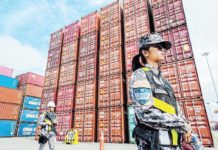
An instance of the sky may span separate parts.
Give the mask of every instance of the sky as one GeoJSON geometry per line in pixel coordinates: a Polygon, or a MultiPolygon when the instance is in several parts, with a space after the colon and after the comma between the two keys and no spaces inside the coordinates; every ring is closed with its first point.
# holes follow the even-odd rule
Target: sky
{"type": "MultiPolygon", "coordinates": [[[[46,65],[50,34],[51,33],[77,20],[89,13],[99,9],[114,0],[0,0],[0,64],[14,69],[14,76],[18,74],[30,71],[43,75],[44,75],[46,65]]],[[[215,91],[210,76],[206,60],[202,55],[203,52],[209,52],[210,54],[208,57],[215,83],[218,88],[218,63],[218,50],[217,46],[218,40],[218,0],[183,0],[184,7],[191,41],[197,66],[198,73],[205,102],[211,104],[206,104],[209,118],[218,121],[218,114],[213,114],[213,110],[218,107],[217,103],[218,99],[215,94],[215,91]]]]}

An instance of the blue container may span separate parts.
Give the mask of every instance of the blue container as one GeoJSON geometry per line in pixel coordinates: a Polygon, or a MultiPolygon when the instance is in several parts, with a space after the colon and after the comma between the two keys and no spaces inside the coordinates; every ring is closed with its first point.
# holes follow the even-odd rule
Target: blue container
{"type": "Polygon", "coordinates": [[[129,132],[129,142],[131,143],[135,143],[135,138],[132,137],[132,134],[135,127],[134,118],[134,107],[132,106],[128,106],[128,122],[129,130],[128,128],[129,132]]]}
{"type": "Polygon", "coordinates": [[[0,137],[5,137],[14,136],[14,134],[16,126],[16,121],[6,120],[0,120],[0,137]]]}
{"type": "Polygon", "coordinates": [[[18,80],[15,78],[8,77],[6,76],[0,75],[0,86],[8,88],[16,89],[18,86],[18,80]]]}
{"type": "Polygon", "coordinates": [[[37,124],[35,123],[20,123],[18,130],[18,136],[34,136],[36,132],[36,130],[37,124]]]}
{"type": "Polygon", "coordinates": [[[39,110],[41,102],[41,99],[39,98],[28,96],[27,95],[24,99],[23,106],[23,108],[30,109],[34,109],[39,110]]]}
{"type": "Polygon", "coordinates": [[[20,122],[37,122],[39,114],[39,111],[31,110],[23,109],[21,113],[20,122]]]}

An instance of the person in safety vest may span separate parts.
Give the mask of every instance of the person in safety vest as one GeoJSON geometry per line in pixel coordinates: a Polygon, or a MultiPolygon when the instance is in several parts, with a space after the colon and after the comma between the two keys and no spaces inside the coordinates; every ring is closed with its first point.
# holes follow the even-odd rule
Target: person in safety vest
{"type": "Polygon", "coordinates": [[[42,113],[39,118],[39,124],[41,127],[41,133],[39,139],[39,143],[40,145],[39,150],[44,150],[45,146],[48,140],[49,148],[51,150],[55,150],[56,134],[57,118],[55,112],[54,114],[55,105],[53,101],[49,101],[47,105],[47,109],[48,109],[46,113],[42,113]]]}
{"type": "Polygon", "coordinates": [[[202,150],[203,147],[198,137],[192,130],[190,124],[180,112],[178,108],[175,96],[172,88],[170,84],[167,80],[162,77],[160,69],[160,63],[163,61],[166,50],[171,49],[171,44],[169,41],[165,41],[160,35],[159,33],[153,33],[147,36],[139,38],[139,54],[133,57],[132,64],[133,73],[129,83],[129,93],[134,105],[135,118],[134,119],[136,126],[133,132],[133,137],[135,138],[138,150],[178,150],[182,149],[182,143],[189,143],[193,149],[198,150],[202,150]]]}

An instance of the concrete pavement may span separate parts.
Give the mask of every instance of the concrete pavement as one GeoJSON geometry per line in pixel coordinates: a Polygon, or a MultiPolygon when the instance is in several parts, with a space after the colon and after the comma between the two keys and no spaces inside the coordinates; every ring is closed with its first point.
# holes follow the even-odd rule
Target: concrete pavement
{"type": "MultiPolygon", "coordinates": [[[[13,138],[0,138],[0,150],[36,150],[38,149],[38,145],[37,141],[34,140],[33,137],[15,137],[13,138]]],[[[99,150],[99,143],[80,143],[77,145],[66,145],[62,143],[64,142],[57,142],[56,145],[56,150],[99,150]]],[[[107,144],[106,142],[105,146],[105,150],[137,150],[136,145],[132,144],[107,144]]],[[[206,150],[218,150],[218,131],[214,132],[213,131],[213,136],[215,144],[215,148],[206,148],[206,150]]],[[[48,149],[48,145],[47,148],[46,150],[48,149]]]]}

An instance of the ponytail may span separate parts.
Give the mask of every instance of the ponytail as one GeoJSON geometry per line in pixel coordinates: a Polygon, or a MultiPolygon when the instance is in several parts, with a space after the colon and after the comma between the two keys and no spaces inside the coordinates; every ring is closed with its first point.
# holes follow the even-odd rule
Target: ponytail
{"type": "Polygon", "coordinates": [[[144,56],[142,52],[142,50],[147,50],[145,51],[149,50],[149,46],[146,47],[140,50],[139,54],[135,55],[132,60],[132,71],[134,71],[140,68],[144,67],[145,64],[147,64],[146,58],[144,56]]]}
{"type": "Polygon", "coordinates": [[[143,67],[143,66],[140,61],[140,56],[141,58],[140,54],[138,54],[134,56],[132,62],[132,71],[134,71],[138,69],[143,67]]]}

